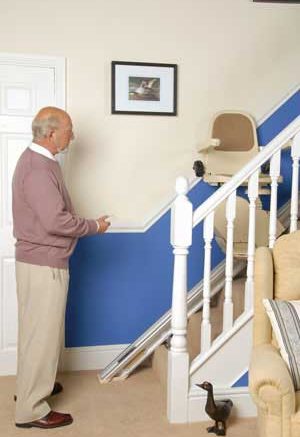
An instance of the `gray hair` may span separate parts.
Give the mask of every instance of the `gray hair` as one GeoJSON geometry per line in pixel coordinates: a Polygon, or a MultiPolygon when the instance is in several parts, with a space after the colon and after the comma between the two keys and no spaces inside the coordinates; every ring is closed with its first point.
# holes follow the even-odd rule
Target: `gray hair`
{"type": "Polygon", "coordinates": [[[58,117],[54,116],[48,116],[50,117],[42,118],[37,118],[33,120],[32,124],[32,128],[33,140],[36,140],[41,139],[47,137],[50,131],[58,128],[60,124],[60,121],[58,117]]]}

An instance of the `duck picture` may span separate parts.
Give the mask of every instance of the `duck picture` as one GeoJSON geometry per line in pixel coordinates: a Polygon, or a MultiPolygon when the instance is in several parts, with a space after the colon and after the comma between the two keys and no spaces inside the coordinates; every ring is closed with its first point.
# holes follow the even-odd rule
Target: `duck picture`
{"type": "Polygon", "coordinates": [[[129,100],[160,100],[159,96],[160,88],[159,89],[160,83],[160,78],[149,78],[129,77],[129,100]]]}
{"type": "Polygon", "coordinates": [[[207,400],[205,408],[206,412],[211,419],[215,421],[215,425],[207,428],[208,433],[214,433],[217,435],[222,435],[222,436],[226,435],[226,421],[229,417],[233,406],[233,402],[229,399],[219,400],[215,401],[213,393],[213,387],[211,383],[206,381],[201,384],[195,384],[199,387],[206,391],[207,391],[207,400]]]}
{"type": "Polygon", "coordinates": [[[140,84],[134,91],[136,93],[141,95],[146,94],[147,86],[147,82],[143,80],[140,84]]]}

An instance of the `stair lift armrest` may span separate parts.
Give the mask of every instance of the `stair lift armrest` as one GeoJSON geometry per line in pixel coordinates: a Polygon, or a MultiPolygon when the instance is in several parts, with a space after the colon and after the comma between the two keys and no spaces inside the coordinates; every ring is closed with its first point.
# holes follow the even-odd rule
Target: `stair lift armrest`
{"type": "Polygon", "coordinates": [[[207,153],[211,150],[216,148],[216,147],[220,146],[221,142],[221,140],[217,138],[210,138],[205,147],[198,150],[199,153],[207,153]]]}
{"type": "Polygon", "coordinates": [[[295,413],[296,403],[295,391],[291,376],[287,367],[284,361],[274,346],[270,344],[262,344],[254,348],[252,354],[249,372],[250,378],[250,391],[256,405],[263,410],[265,414],[269,415],[283,417],[281,416],[289,417],[295,413]]]}

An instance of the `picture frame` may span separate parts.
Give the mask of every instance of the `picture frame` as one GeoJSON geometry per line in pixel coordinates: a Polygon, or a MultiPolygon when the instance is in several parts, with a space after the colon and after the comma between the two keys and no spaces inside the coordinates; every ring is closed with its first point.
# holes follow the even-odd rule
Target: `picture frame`
{"type": "Polygon", "coordinates": [[[154,63],[138,62],[112,61],[111,66],[111,110],[112,114],[152,115],[177,116],[177,64],[154,63]]]}
{"type": "Polygon", "coordinates": [[[300,0],[253,0],[253,2],[264,3],[274,3],[291,4],[299,4],[300,2],[300,0]]]}

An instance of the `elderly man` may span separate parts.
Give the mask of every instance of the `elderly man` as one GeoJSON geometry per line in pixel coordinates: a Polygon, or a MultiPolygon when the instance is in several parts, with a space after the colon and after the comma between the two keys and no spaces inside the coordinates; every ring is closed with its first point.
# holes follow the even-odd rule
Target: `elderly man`
{"type": "Polygon", "coordinates": [[[16,239],[16,275],[19,319],[16,407],[16,426],[24,428],[36,427],[43,428],[53,428],[70,424],[73,420],[71,415],[52,411],[45,398],[62,391],[62,386],[55,380],[62,341],[69,276],[68,269],[68,261],[79,237],[105,232],[110,224],[105,215],[96,220],[82,218],[75,214],[59,165],[55,158],[56,154],[65,150],[73,138],[72,123],[70,116],[63,110],[52,107],[46,107],[39,111],[32,124],[33,142],[22,154],[17,164],[13,179],[13,213],[14,235],[16,239]]]}

